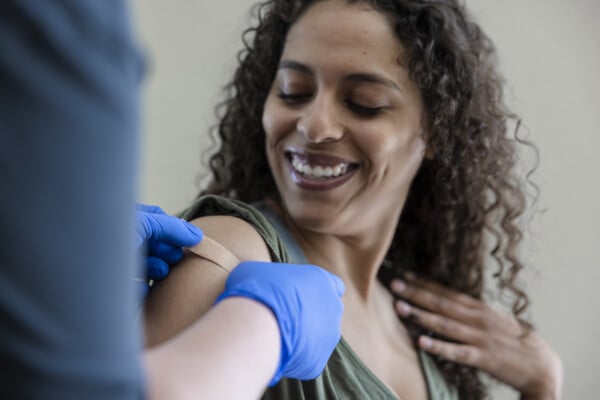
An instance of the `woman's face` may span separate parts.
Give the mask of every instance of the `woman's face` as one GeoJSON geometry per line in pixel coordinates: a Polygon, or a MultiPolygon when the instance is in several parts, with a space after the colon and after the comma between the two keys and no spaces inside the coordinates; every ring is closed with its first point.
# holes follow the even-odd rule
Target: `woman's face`
{"type": "Polygon", "coordinates": [[[395,223],[424,154],[423,105],[419,90],[399,61],[404,50],[384,15],[361,3],[348,4],[343,0],[329,0],[314,3],[289,30],[276,76],[265,104],[263,119],[268,160],[284,207],[295,223],[308,229],[326,233],[357,234],[386,221],[395,223]]]}

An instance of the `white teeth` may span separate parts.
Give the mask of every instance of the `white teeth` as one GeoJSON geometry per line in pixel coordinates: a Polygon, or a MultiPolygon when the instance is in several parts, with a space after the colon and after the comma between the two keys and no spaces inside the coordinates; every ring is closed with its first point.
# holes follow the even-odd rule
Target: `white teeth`
{"type": "Polygon", "coordinates": [[[294,169],[300,171],[302,166],[302,165],[301,161],[297,158],[293,158],[292,163],[294,169]]]}
{"type": "Polygon", "coordinates": [[[333,167],[329,166],[321,166],[319,165],[313,166],[303,163],[298,156],[294,155],[292,157],[292,165],[295,170],[300,173],[307,176],[324,179],[330,178],[334,178],[346,173],[348,170],[348,163],[341,163],[333,167]]]}

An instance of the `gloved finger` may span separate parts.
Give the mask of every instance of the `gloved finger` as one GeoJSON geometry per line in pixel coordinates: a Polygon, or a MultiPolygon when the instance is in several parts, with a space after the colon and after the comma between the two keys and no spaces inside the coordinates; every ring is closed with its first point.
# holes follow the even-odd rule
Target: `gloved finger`
{"type": "Polygon", "coordinates": [[[191,246],[196,244],[202,240],[203,236],[201,229],[190,223],[179,218],[168,215],[156,214],[146,214],[143,222],[145,225],[145,232],[149,233],[148,239],[152,239],[170,244],[174,246],[191,246]]]}
{"type": "Polygon", "coordinates": [[[147,205],[139,203],[136,203],[136,210],[155,214],[161,214],[166,215],[166,214],[162,209],[161,207],[153,205],[147,205]]]}
{"type": "Polygon", "coordinates": [[[148,256],[146,260],[146,274],[148,279],[156,280],[160,280],[165,278],[168,274],[169,270],[169,265],[163,260],[157,257],[152,256],[148,256]]]}
{"type": "Polygon", "coordinates": [[[183,251],[181,247],[177,246],[173,246],[167,243],[154,240],[150,240],[147,247],[148,255],[157,257],[163,259],[166,263],[170,264],[174,264],[178,262],[182,259],[183,255],[183,251]]]}

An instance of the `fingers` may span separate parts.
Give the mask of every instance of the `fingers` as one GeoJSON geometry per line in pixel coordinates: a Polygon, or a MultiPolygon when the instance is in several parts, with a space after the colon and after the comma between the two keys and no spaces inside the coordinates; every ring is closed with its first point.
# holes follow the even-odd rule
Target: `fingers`
{"type": "Polygon", "coordinates": [[[481,335],[479,331],[471,327],[456,320],[450,318],[413,307],[407,303],[401,300],[396,302],[396,310],[401,317],[410,319],[427,329],[453,340],[471,344],[480,343],[481,335]]]}
{"type": "Polygon", "coordinates": [[[518,322],[511,316],[500,311],[480,300],[463,293],[459,293],[435,283],[426,281],[421,279],[413,278],[411,282],[399,280],[392,281],[391,289],[403,299],[414,305],[426,310],[455,320],[466,325],[488,332],[501,332],[512,335],[522,334],[522,329],[518,322]]]}
{"type": "Polygon", "coordinates": [[[174,246],[184,246],[186,247],[194,245],[201,241],[203,233],[198,227],[184,220],[168,215],[147,213],[145,219],[147,230],[150,234],[149,240],[151,239],[167,243],[174,246]]]}
{"type": "Polygon", "coordinates": [[[419,337],[417,343],[419,348],[450,361],[474,367],[486,373],[521,392],[531,386],[531,382],[540,382],[540,376],[547,375],[545,351],[535,344],[535,335],[523,336],[523,329],[515,317],[504,312],[483,301],[422,279],[408,276],[406,280],[399,280],[392,283],[391,289],[403,299],[394,304],[398,313],[402,318],[407,318],[428,330],[444,337],[440,339],[424,335],[419,337]]]}
{"type": "Polygon", "coordinates": [[[150,240],[148,243],[147,248],[148,255],[157,257],[163,259],[166,263],[170,264],[174,264],[178,262],[182,259],[183,255],[183,251],[181,247],[177,246],[173,246],[169,244],[162,242],[154,240],[150,240]]]}
{"type": "Polygon", "coordinates": [[[466,307],[473,307],[478,305],[479,301],[471,296],[451,289],[438,283],[420,278],[414,274],[409,272],[404,275],[405,281],[408,284],[413,287],[422,289],[438,295],[438,296],[443,297],[466,307]]]}
{"type": "Polygon", "coordinates": [[[439,340],[424,335],[419,337],[418,342],[418,346],[425,351],[439,356],[447,360],[479,368],[481,368],[484,363],[484,355],[477,347],[469,345],[451,343],[439,340]]]}
{"type": "Polygon", "coordinates": [[[149,256],[146,260],[146,269],[147,279],[155,280],[159,280],[164,279],[167,275],[169,271],[169,265],[162,259],[157,257],[149,256]]]}
{"type": "Polygon", "coordinates": [[[139,203],[136,203],[136,210],[150,213],[159,214],[166,214],[159,206],[151,205],[147,205],[139,203]]]}
{"type": "Polygon", "coordinates": [[[477,316],[477,309],[475,308],[477,301],[469,296],[460,293],[452,292],[447,289],[441,290],[432,289],[432,285],[427,286],[419,286],[412,283],[400,280],[394,280],[390,286],[393,292],[411,303],[435,313],[451,317],[466,322],[473,321],[477,316]]]}

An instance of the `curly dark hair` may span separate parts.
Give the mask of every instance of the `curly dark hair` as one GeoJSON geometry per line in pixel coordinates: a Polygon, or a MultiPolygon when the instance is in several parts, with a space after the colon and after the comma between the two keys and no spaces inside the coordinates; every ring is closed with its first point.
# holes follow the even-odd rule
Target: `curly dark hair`
{"type": "MultiPolygon", "coordinates": [[[[523,234],[519,222],[528,202],[523,183],[516,172],[518,145],[525,145],[536,150],[530,143],[518,137],[519,120],[503,103],[503,80],[497,70],[495,49],[491,41],[472,19],[458,0],[346,0],[350,3],[362,2],[385,14],[406,51],[398,62],[407,67],[424,100],[428,135],[425,140],[432,156],[424,160],[413,182],[380,276],[384,282],[409,270],[480,299],[483,295],[486,262],[496,264],[493,276],[501,293],[509,293],[513,315],[525,326],[529,325],[521,318],[530,301],[517,282],[517,276],[524,266],[517,253],[523,234]],[[515,127],[509,136],[509,126],[515,127]]],[[[265,154],[265,135],[261,121],[265,102],[275,75],[288,30],[304,11],[317,0],[268,0],[256,7],[257,25],[243,32],[244,49],[238,54],[239,65],[232,82],[226,87],[226,99],[216,108],[220,123],[216,126],[218,149],[209,160],[212,182],[201,194],[212,193],[252,202],[279,196],[265,154]]],[[[457,388],[460,399],[481,399],[487,397],[487,390],[475,369],[437,358],[436,362],[449,383],[457,388]]],[[[423,331],[409,321],[405,321],[414,340],[423,331]]]]}

